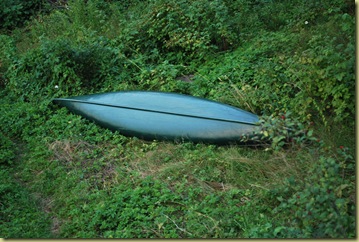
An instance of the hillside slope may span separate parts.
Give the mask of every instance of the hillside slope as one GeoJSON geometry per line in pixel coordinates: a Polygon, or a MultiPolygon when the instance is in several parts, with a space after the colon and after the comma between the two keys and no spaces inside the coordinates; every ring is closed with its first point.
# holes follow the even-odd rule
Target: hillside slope
{"type": "Polygon", "coordinates": [[[348,0],[303,1],[189,0],[106,1],[102,0],[40,1],[5,1],[0,4],[0,16],[4,24],[1,28],[0,43],[0,163],[1,170],[0,183],[0,237],[9,238],[356,238],[355,223],[355,72],[355,4],[348,0]],[[182,93],[220,101],[259,114],[262,127],[255,143],[224,146],[178,142],[144,141],[102,128],[53,104],[52,98],[122,90],[150,90],[182,93]]]}

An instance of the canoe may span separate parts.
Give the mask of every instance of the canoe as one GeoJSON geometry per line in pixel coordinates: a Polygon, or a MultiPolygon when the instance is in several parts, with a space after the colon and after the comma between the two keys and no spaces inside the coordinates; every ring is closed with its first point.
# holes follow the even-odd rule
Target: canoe
{"type": "Polygon", "coordinates": [[[123,91],[79,96],[64,98],[55,98],[53,101],[57,104],[67,108],[73,112],[93,121],[102,126],[127,136],[135,136],[142,139],[149,140],[163,140],[201,142],[206,143],[222,143],[239,142],[242,136],[252,134],[258,127],[257,123],[259,120],[257,115],[229,105],[206,99],[175,93],[143,91],[123,91]]]}

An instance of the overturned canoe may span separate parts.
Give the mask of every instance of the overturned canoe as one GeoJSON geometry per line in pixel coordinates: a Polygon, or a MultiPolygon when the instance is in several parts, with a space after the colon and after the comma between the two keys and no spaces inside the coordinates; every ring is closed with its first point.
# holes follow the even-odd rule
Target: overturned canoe
{"type": "Polygon", "coordinates": [[[238,142],[243,135],[249,135],[257,129],[258,116],[251,113],[232,106],[209,100],[191,96],[173,93],[141,91],[126,91],[124,92],[118,92],[95,94],[65,98],[57,98],[53,101],[62,106],[66,107],[73,112],[97,123],[102,126],[121,133],[127,136],[134,136],[148,140],[173,140],[212,143],[223,143],[238,142]]]}

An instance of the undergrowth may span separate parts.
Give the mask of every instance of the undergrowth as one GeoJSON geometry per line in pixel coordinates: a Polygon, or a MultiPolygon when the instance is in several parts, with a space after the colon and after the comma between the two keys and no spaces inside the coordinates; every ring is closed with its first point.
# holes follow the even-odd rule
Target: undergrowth
{"type": "Polygon", "coordinates": [[[30,12],[26,4],[18,1],[6,11],[0,11],[0,17],[5,21],[0,34],[0,164],[1,168],[0,189],[0,237],[11,238],[355,238],[355,149],[354,126],[355,104],[354,47],[355,5],[349,1],[341,0],[308,3],[304,1],[206,1],[134,1],[72,0],[68,1],[35,1],[30,12]],[[52,98],[121,90],[152,90],[183,93],[228,103],[260,115],[261,130],[235,144],[223,146],[177,142],[146,141],[112,132],[53,104],[52,98]]]}

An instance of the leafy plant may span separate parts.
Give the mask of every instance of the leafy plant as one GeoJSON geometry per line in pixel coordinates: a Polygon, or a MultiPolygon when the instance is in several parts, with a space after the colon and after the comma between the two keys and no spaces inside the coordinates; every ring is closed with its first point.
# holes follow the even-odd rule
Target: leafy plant
{"type": "Polygon", "coordinates": [[[106,39],[99,39],[90,44],[82,45],[83,44],[76,45],[65,39],[61,39],[54,42],[52,41],[44,40],[39,48],[33,50],[28,52],[13,62],[10,67],[6,75],[8,81],[7,88],[19,97],[30,99],[39,96],[44,96],[51,97],[55,95],[66,95],[93,90],[95,88],[99,88],[105,82],[108,75],[120,75],[121,69],[115,66],[121,59],[114,50],[106,47],[106,39]],[[113,62],[111,66],[106,65],[109,62],[113,62]],[[26,95],[22,90],[27,90],[26,95]]]}
{"type": "MultiPolygon", "coordinates": [[[[264,144],[269,143],[272,150],[280,150],[284,147],[295,144],[304,145],[307,143],[312,143],[318,139],[313,136],[313,130],[309,128],[309,124],[305,125],[297,119],[291,117],[291,112],[287,112],[278,115],[262,116],[259,121],[259,128],[251,134],[243,136],[241,139],[242,142],[248,142],[250,141],[264,144]]],[[[270,148],[266,148],[268,151],[270,148]]]]}
{"type": "Polygon", "coordinates": [[[13,170],[5,167],[0,162],[0,195],[1,199],[0,208],[0,236],[4,238],[51,238],[49,216],[43,212],[40,212],[40,202],[33,198],[29,192],[12,178],[13,170]]]}
{"type": "MultiPolygon", "coordinates": [[[[349,179],[340,175],[343,168],[341,164],[331,158],[320,157],[318,165],[313,167],[310,174],[313,180],[306,185],[304,190],[298,191],[286,202],[284,200],[279,207],[273,212],[289,209],[294,212],[294,218],[293,222],[299,229],[299,236],[306,238],[331,238],[335,237],[346,238],[350,238],[355,236],[352,231],[355,225],[355,221],[353,215],[355,210],[354,205],[354,194],[347,193],[349,187],[354,185],[354,180],[349,179]]],[[[351,159],[350,163],[354,161],[351,159]]]]}
{"type": "Polygon", "coordinates": [[[4,35],[0,35],[0,83],[0,87],[4,87],[5,85],[5,78],[4,76],[7,69],[12,62],[15,55],[16,50],[14,41],[10,36],[4,35]]]}
{"type": "Polygon", "coordinates": [[[7,137],[1,132],[0,131],[1,136],[0,147],[0,164],[12,164],[15,157],[15,154],[14,149],[15,151],[14,143],[7,137]]]}
{"type": "Polygon", "coordinates": [[[274,112],[285,112],[289,111],[296,115],[303,121],[313,121],[312,117],[319,116],[323,124],[327,124],[326,116],[333,115],[337,122],[353,120],[354,101],[354,60],[349,52],[353,52],[353,26],[353,17],[347,14],[334,16],[331,22],[340,17],[345,19],[342,27],[336,26],[332,33],[341,33],[344,37],[323,35],[323,29],[304,29],[305,22],[299,31],[275,32],[268,33],[257,37],[252,40],[253,45],[240,47],[235,51],[237,55],[231,54],[225,55],[220,58],[216,58],[206,63],[205,67],[198,70],[203,78],[196,79],[195,88],[203,95],[211,95],[217,91],[223,91],[235,88],[237,96],[241,95],[241,102],[249,104],[254,112],[268,115],[274,112]]]}
{"type": "MultiPolygon", "coordinates": [[[[137,184],[136,188],[129,188],[124,184],[112,189],[111,194],[113,194],[110,199],[107,195],[103,194],[107,199],[95,205],[89,204],[85,204],[79,209],[75,210],[73,216],[83,216],[95,210],[95,215],[88,217],[84,217],[87,221],[74,219],[74,224],[65,228],[66,236],[85,237],[128,238],[194,238],[221,237],[230,238],[237,237],[240,230],[242,208],[237,206],[243,193],[242,191],[236,190],[223,194],[212,194],[202,197],[198,200],[198,196],[202,196],[202,190],[191,187],[187,188],[177,187],[175,191],[169,189],[161,183],[148,177],[137,184]],[[225,202],[228,207],[217,207],[217,203],[221,201],[225,202]],[[182,191],[182,195],[177,193],[182,191]],[[82,230],[75,229],[80,227],[82,230]]],[[[100,194],[95,194],[97,199],[100,194]]]]}
{"type": "Polygon", "coordinates": [[[24,22],[28,20],[40,11],[43,5],[43,0],[4,0],[0,4],[0,22],[2,23],[1,30],[11,30],[15,28],[23,26],[24,22]]]}
{"type": "Polygon", "coordinates": [[[231,14],[224,2],[220,1],[192,1],[182,0],[180,1],[155,1],[151,2],[147,15],[146,20],[141,27],[145,34],[142,38],[148,39],[147,41],[152,43],[151,48],[156,48],[162,53],[166,53],[167,57],[171,60],[175,58],[176,60],[187,61],[187,58],[203,58],[205,52],[218,50],[216,49],[225,50],[236,45],[238,36],[235,31],[233,23],[231,19],[231,14]]]}
{"type": "Polygon", "coordinates": [[[287,180],[287,184],[283,187],[269,191],[268,195],[276,199],[279,204],[270,213],[277,218],[270,222],[262,223],[262,225],[251,229],[249,236],[254,237],[279,238],[354,238],[355,216],[354,194],[352,188],[355,180],[354,173],[354,159],[344,147],[340,147],[339,156],[335,158],[322,156],[319,157],[318,162],[313,164],[309,170],[308,175],[301,181],[290,178],[287,180]],[[288,215],[288,219],[283,219],[288,215]]]}

